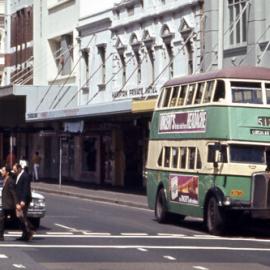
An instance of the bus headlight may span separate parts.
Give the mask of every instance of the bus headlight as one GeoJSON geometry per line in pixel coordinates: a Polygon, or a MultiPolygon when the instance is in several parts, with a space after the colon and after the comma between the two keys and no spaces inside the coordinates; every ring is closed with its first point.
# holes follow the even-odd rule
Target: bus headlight
{"type": "Polygon", "coordinates": [[[231,203],[231,198],[227,196],[225,196],[223,201],[223,205],[225,206],[229,206],[231,203]]]}

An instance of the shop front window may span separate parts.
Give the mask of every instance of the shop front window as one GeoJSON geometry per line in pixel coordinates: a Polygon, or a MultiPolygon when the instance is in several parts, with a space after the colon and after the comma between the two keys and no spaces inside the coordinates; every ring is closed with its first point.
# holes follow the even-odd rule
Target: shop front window
{"type": "Polygon", "coordinates": [[[97,168],[96,160],[97,154],[97,139],[93,137],[86,137],[83,142],[82,157],[82,170],[85,171],[91,172],[95,172],[97,168]]]}

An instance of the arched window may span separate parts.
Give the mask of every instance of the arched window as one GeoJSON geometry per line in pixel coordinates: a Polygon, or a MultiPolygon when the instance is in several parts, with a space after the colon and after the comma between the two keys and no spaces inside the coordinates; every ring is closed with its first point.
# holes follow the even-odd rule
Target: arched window
{"type": "Polygon", "coordinates": [[[122,42],[120,38],[118,38],[115,46],[117,50],[119,57],[121,65],[122,75],[122,85],[123,87],[126,83],[126,60],[125,53],[127,46],[125,46],[122,42]]]}
{"type": "Polygon", "coordinates": [[[141,57],[140,53],[141,43],[138,39],[136,34],[134,32],[131,36],[130,41],[131,46],[134,53],[137,64],[137,68],[136,66],[137,72],[137,84],[140,84],[142,79],[141,62],[141,57]]]}
{"type": "Polygon", "coordinates": [[[187,54],[188,58],[187,60],[188,62],[188,73],[191,74],[192,74],[194,70],[193,57],[193,50],[194,52],[193,45],[193,38],[191,37],[192,31],[193,33],[193,28],[188,25],[187,21],[183,18],[182,18],[180,26],[180,33],[182,37],[185,44],[185,50],[187,54]]]}
{"type": "Polygon", "coordinates": [[[143,39],[142,40],[147,51],[149,59],[151,66],[151,81],[152,83],[155,79],[155,67],[154,50],[155,38],[151,37],[151,36],[148,30],[145,30],[143,35],[143,39]]]}
{"type": "Polygon", "coordinates": [[[172,40],[175,36],[175,34],[171,32],[168,26],[164,24],[161,30],[161,37],[163,40],[165,47],[167,56],[168,56],[169,78],[172,78],[174,75],[174,57],[172,44],[172,40]]]}

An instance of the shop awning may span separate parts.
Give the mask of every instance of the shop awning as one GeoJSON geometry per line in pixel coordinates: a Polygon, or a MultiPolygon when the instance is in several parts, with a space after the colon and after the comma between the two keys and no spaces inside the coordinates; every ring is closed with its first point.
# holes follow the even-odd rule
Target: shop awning
{"type": "Polygon", "coordinates": [[[157,98],[154,99],[140,100],[133,100],[132,103],[132,113],[150,112],[154,110],[157,98]]]}

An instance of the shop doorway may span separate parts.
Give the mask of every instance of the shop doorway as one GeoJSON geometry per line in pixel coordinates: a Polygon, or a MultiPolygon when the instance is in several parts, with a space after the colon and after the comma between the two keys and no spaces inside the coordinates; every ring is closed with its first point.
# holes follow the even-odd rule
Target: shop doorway
{"type": "Polygon", "coordinates": [[[142,129],[135,127],[131,126],[126,130],[125,131],[123,136],[124,138],[124,142],[125,160],[126,164],[125,165],[125,187],[132,188],[142,188],[143,178],[143,152],[142,129]]]}
{"type": "Polygon", "coordinates": [[[87,179],[87,181],[91,182],[100,183],[100,137],[98,136],[86,136],[83,138],[82,145],[82,161],[81,166],[83,177],[87,179]]]}

